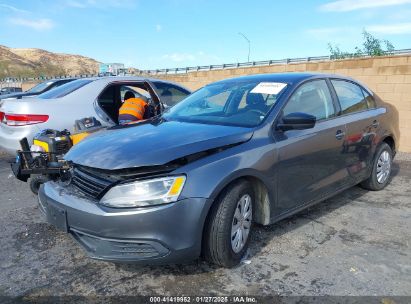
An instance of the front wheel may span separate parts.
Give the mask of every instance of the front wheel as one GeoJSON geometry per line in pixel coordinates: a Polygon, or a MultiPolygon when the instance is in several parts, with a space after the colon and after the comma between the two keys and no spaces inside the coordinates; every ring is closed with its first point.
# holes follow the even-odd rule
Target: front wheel
{"type": "Polygon", "coordinates": [[[239,180],[228,187],[220,196],[212,208],[205,231],[203,253],[207,261],[225,267],[232,267],[238,265],[247,251],[252,228],[253,206],[255,198],[254,192],[250,183],[245,180],[239,180]]]}
{"type": "Polygon", "coordinates": [[[392,165],[393,153],[391,148],[387,143],[382,143],[377,149],[375,154],[374,161],[373,161],[371,174],[369,178],[361,183],[361,187],[366,188],[364,189],[376,191],[384,189],[388,183],[389,183],[392,169],[392,165]]]}

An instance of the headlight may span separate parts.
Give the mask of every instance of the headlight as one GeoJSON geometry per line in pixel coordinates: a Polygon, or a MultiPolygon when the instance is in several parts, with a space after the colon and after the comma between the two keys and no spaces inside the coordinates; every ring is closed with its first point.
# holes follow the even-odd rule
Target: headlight
{"type": "Polygon", "coordinates": [[[157,178],[155,179],[138,181],[119,185],[112,188],[107,192],[101,200],[100,203],[107,206],[120,208],[133,207],[140,207],[156,205],[169,203],[177,201],[178,198],[182,190],[186,180],[185,176],[175,176],[171,177],[157,178]]]}

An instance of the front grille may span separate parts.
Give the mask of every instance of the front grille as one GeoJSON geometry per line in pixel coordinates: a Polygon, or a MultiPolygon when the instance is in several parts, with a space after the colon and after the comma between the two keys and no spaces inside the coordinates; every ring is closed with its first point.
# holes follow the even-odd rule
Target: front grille
{"type": "Polygon", "coordinates": [[[95,175],[93,175],[78,168],[74,168],[72,178],[72,184],[80,191],[84,194],[95,199],[100,198],[102,194],[112,183],[112,182],[95,175]]]}

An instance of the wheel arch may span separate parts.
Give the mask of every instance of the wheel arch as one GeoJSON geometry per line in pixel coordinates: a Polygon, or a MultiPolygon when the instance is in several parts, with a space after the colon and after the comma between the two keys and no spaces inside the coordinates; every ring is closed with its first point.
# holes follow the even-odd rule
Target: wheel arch
{"type": "Polygon", "coordinates": [[[263,225],[267,225],[270,223],[271,209],[271,204],[273,199],[270,194],[267,184],[262,177],[252,172],[244,172],[231,175],[231,177],[227,178],[216,187],[211,197],[213,201],[207,213],[208,215],[211,209],[219,198],[229,186],[236,182],[240,180],[245,180],[249,182],[252,186],[254,191],[255,196],[254,209],[254,221],[259,224],[263,225]]]}
{"type": "Polygon", "coordinates": [[[240,175],[235,175],[221,183],[215,190],[212,197],[212,202],[209,207],[207,211],[203,225],[201,239],[201,255],[204,256],[205,244],[205,236],[212,212],[213,208],[216,208],[218,199],[224,194],[228,187],[237,182],[241,180],[245,180],[249,182],[252,186],[254,191],[256,201],[253,206],[254,211],[253,218],[254,222],[258,224],[264,225],[268,225],[270,223],[271,207],[271,202],[269,192],[265,182],[264,182],[262,178],[252,174],[244,174],[240,175]]]}
{"type": "Polygon", "coordinates": [[[394,155],[395,155],[397,150],[396,147],[396,143],[394,137],[391,135],[387,135],[382,138],[381,143],[383,142],[387,143],[390,147],[394,155]]]}

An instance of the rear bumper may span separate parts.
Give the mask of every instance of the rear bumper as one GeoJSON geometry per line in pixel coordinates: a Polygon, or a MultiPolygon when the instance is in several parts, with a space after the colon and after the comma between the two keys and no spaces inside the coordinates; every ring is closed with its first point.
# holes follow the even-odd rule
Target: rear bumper
{"type": "Polygon", "coordinates": [[[159,264],[181,262],[197,258],[201,251],[201,242],[203,226],[209,201],[203,198],[185,199],[172,204],[147,208],[123,209],[107,208],[96,203],[69,193],[56,183],[48,182],[42,186],[39,192],[39,203],[41,208],[47,215],[48,222],[71,234],[74,238],[86,251],[90,257],[98,259],[121,262],[128,262],[148,264],[159,264]]]}
{"type": "Polygon", "coordinates": [[[40,131],[37,126],[31,125],[28,126],[10,127],[0,123],[0,148],[7,153],[14,156],[17,150],[21,150],[19,141],[25,137],[28,139],[29,143],[31,143],[33,137],[36,133],[40,131]]]}

